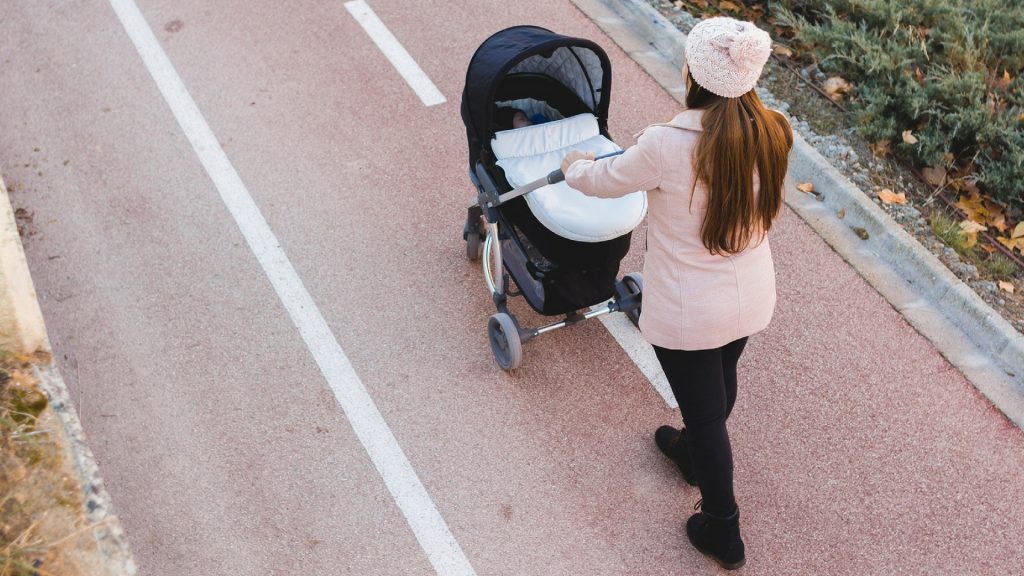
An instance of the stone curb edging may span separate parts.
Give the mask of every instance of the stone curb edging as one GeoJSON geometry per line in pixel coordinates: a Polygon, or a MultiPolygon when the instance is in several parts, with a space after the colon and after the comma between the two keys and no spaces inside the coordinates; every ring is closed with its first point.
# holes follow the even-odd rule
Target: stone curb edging
{"type": "Polygon", "coordinates": [[[49,397],[50,407],[59,418],[68,448],[74,459],[74,468],[78,474],[85,501],[85,516],[90,523],[97,527],[91,530],[98,549],[110,576],[135,576],[138,572],[123,528],[118,517],[113,514],[110,497],[105,488],[95,460],[86,442],[85,436],[63,380],[56,368],[52,366],[35,370],[41,388],[49,397]]]}
{"type": "MultiPolygon", "coordinates": [[[[96,527],[92,531],[100,557],[107,571],[102,576],[136,576],[137,570],[119,518],[112,513],[111,501],[98,472],[98,466],[86,442],[81,424],[70,400],[67,388],[56,367],[50,365],[34,369],[40,388],[48,397],[49,407],[59,419],[67,448],[73,459],[72,466],[76,472],[83,492],[85,518],[96,527]]],[[[22,353],[31,354],[40,351],[50,351],[50,345],[6,188],[0,174],[0,288],[4,289],[0,297],[0,328],[4,333],[4,344],[22,353]]]]}
{"type": "MultiPolygon", "coordinates": [[[[790,158],[790,179],[801,182],[812,182],[821,195],[821,201],[788,187],[785,202],[888,301],[1018,427],[1024,428],[1024,338],[999,314],[850,181],[799,134],[795,134],[795,143],[790,158]],[[867,230],[868,238],[864,241],[854,232],[854,226],[867,230]],[[841,221],[835,214],[843,209],[846,215],[841,221]]],[[[644,0],[572,0],[575,5],[590,18],[681,104],[686,94],[680,73],[686,35],[644,0]]]]}

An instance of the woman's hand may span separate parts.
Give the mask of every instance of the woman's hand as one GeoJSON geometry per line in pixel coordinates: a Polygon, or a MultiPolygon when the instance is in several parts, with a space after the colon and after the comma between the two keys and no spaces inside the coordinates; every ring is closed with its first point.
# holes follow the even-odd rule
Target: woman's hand
{"type": "Polygon", "coordinates": [[[578,160],[593,160],[595,156],[590,152],[583,152],[573,149],[565,156],[561,164],[561,170],[564,175],[571,165],[578,160]]]}

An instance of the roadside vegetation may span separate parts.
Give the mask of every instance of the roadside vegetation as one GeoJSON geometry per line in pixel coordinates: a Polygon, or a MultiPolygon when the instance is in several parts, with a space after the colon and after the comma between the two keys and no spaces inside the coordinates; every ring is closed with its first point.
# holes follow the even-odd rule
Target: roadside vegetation
{"type": "Polygon", "coordinates": [[[939,185],[947,182],[954,191],[973,191],[968,182],[994,200],[1020,209],[1024,204],[1024,48],[1024,4],[1002,0],[783,0],[771,3],[771,13],[778,36],[792,47],[795,56],[815,61],[826,74],[834,74],[850,82],[850,111],[863,136],[885,152],[893,153],[920,169],[930,168],[937,172],[929,178],[939,185]]]}
{"type": "Polygon", "coordinates": [[[60,425],[47,405],[47,397],[39,388],[33,373],[35,364],[49,360],[39,356],[16,355],[0,351],[0,576],[75,576],[98,573],[89,553],[95,548],[90,526],[83,515],[82,492],[69,466],[60,425]]]}
{"type": "Polygon", "coordinates": [[[700,18],[723,15],[752,20],[771,33],[776,43],[772,60],[781,68],[800,75],[831,106],[838,121],[817,118],[816,129],[828,132],[851,126],[876,162],[891,161],[916,178],[919,185],[898,190],[883,183],[871,191],[883,205],[912,203],[925,214],[931,232],[977,270],[982,279],[992,279],[1006,296],[1013,294],[1016,280],[1024,275],[1024,3],[997,0],[673,0],[674,8],[700,18]]]}

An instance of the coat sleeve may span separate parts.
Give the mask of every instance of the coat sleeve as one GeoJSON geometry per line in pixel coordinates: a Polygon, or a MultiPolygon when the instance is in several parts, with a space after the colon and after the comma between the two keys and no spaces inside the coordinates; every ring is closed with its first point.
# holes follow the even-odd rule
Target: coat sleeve
{"type": "Polygon", "coordinates": [[[652,126],[641,134],[636,145],[628,149],[620,155],[596,161],[588,160],[578,160],[571,165],[565,175],[567,184],[571,187],[589,196],[608,198],[620,197],[633,192],[650,190],[658,187],[661,182],[662,173],[661,148],[666,128],[652,126]]]}

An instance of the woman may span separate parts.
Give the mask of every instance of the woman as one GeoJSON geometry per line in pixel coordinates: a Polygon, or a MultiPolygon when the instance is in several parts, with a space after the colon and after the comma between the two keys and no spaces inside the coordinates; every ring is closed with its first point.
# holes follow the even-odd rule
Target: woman
{"type": "Polygon", "coordinates": [[[692,545],[728,569],[740,568],[746,560],[739,528],[739,512],[733,490],[733,463],[726,422],[736,399],[736,365],[749,336],[768,327],[776,300],[774,267],[766,235],[780,210],[792,132],[783,115],[766,109],[753,89],[771,52],[771,37],[751,23],[720,17],[702,21],[688,34],[683,72],[687,84],[686,109],[667,124],[654,124],[642,132],[636,145],[617,157],[594,161],[593,156],[572,150],[561,164],[568,185],[591,196],[614,197],[640,189],[649,191],[649,225],[640,329],[655,351],[680,406],[685,428],[660,427],[654,436],[659,449],[676,463],[687,482],[699,485],[702,498],[686,525],[692,545]]]}

